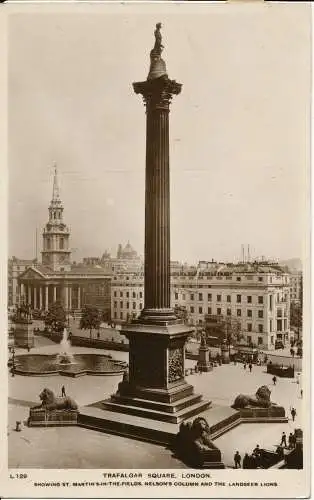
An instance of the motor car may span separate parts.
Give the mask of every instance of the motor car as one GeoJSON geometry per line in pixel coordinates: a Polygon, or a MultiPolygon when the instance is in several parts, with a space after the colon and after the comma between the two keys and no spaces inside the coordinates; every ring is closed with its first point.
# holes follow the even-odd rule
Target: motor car
{"type": "Polygon", "coordinates": [[[275,343],[275,349],[284,349],[284,345],[282,341],[278,340],[276,340],[275,343]]]}

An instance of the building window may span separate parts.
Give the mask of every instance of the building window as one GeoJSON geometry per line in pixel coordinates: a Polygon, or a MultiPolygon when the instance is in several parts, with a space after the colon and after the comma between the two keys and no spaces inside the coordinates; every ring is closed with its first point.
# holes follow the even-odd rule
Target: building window
{"type": "Polygon", "coordinates": [[[236,279],[237,281],[241,281],[241,277],[237,277],[236,279]]]}
{"type": "Polygon", "coordinates": [[[247,331],[251,332],[252,330],[252,323],[247,323],[247,331]]]}
{"type": "Polygon", "coordinates": [[[114,314],[114,318],[117,319],[117,312],[115,310],[114,314]]]}
{"type": "Polygon", "coordinates": [[[250,344],[252,343],[252,337],[251,336],[247,336],[247,343],[250,344]]]}
{"type": "Polygon", "coordinates": [[[247,296],[247,303],[252,303],[252,296],[247,296]]]}
{"type": "Polygon", "coordinates": [[[258,277],[258,281],[261,282],[263,281],[263,277],[258,277]]]}
{"type": "Polygon", "coordinates": [[[238,294],[237,297],[237,303],[241,303],[241,295],[238,294]]]}
{"type": "Polygon", "coordinates": [[[210,307],[208,307],[208,314],[211,315],[212,313],[212,308],[210,307]]]}
{"type": "Polygon", "coordinates": [[[210,293],[208,293],[208,301],[211,301],[212,299],[212,294],[210,293]]]}
{"type": "Polygon", "coordinates": [[[241,309],[237,309],[237,315],[238,317],[241,316],[241,309]]]}
{"type": "Polygon", "coordinates": [[[114,308],[117,308],[117,301],[114,301],[114,308]]]}
{"type": "Polygon", "coordinates": [[[281,320],[277,320],[277,331],[282,331],[282,320],[280,319],[281,320]]]}
{"type": "Polygon", "coordinates": [[[258,331],[259,333],[263,333],[263,324],[258,324],[258,331]]]}
{"type": "Polygon", "coordinates": [[[129,292],[126,292],[126,297],[129,298],[129,292]]]}
{"type": "Polygon", "coordinates": [[[126,308],[129,309],[129,302],[126,302],[126,308]]]}
{"type": "Polygon", "coordinates": [[[221,295],[217,295],[217,302],[221,302],[221,295]]]}
{"type": "Polygon", "coordinates": [[[64,238],[60,238],[60,249],[64,249],[64,238]]]}
{"type": "Polygon", "coordinates": [[[231,295],[227,295],[227,302],[231,303],[231,295]]]}
{"type": "Polygon", "coordinates": [[[123,297],[123,293],[124,292],[120,291],[120,297],[123,297]]]}
{"type": "Polygon", "coordinates": [[[123,313],[121,311],[120,315],[120,319],[123,320],[123,313]]]}
{"type": "Polygon", "coordinates": [[[227,316],[231,316],[231,309],[229,308],[227,308],[227,316]]]}
{"type": "Polygon", "coordinates": [[[141,302],[139,306],[140,310],[142,310],[143,306],[141,302]]]}
{"type": "Polygon", "coordinates": [[[221,315],[221,308],[217,308],[217,315],[221,315]]]}
{"type": "Polygon", "coordinates": [[[271,318],[269,324],[270,326],[269,328],[270,330],[271,333],[273,329],[273,323],[271,318]]]}
{"type": "Polygon", "coordinates": [[[258,345],[262,345],[263,343],[263,337],[260,337],[259,335],[258,340],[258,345]]]}
{"type": "Polygon", "coordinates": [[[263,318],[263,310],[258,310],[258,318],[263,318]]]}
{"type": "Polygon", "coordinates": [[[282,309],[279,309],[278,307],[277,312],[277,317],[280,317],[281,319],[282,315],[282,309]]]}
{"type": "Polygon", "coordinates": [[[198,310],[199,310],[199,314],[202,314],[203,312],[203,308],[200,306],[198,310]]]}
{"type": "Polygon", "coordinates": [[[133,302],[133,310],[136,309],[136,302],[133,302]]]}
{"type": "Polygon", "coordinates": [[[175,293],[175,300],[178,300],[178,293],[175,293]]]}
{"type": "Polygon", "coordinates": [[[271,294],[269,297],[269,308],[271,312],[273,308],[273,297],[271,294]]]}
{"type": "Polygon", "coordinates": [[[190,294],[190,300],[194,300],[194,294],[190,294]]]}
{"type": "Polygon", "coordinates": [[[118,292],[114,291],[114,297],[117,297],[117,293],[118,292]]]}
{"type": "Polygon", "coordinates": [[[252,310],[248,309],[247,311],[247,315],[248,317],[252,317],[252,310]]]}
{"type": "Polygon", "coordinates": [[[136,294],[134,291],[132,294],[132,298],[136,298],[136,294]]]}
{"type": "Polygon", "coordinates": [[[190,308],[190,312],[193,313],[194,313],[194,306],[191,306],[190,308]]]}
{"type": "Polygon", "coordinates": [[[204,294],[200,293],[198,295],[198,300],[201,301],[203,300],[203,295],[204,294]]]}
{"type": "Polygon", "coordinates": [[[263,304],[263,296],[258,296],[258,304],[263,304]]]}
{"type": "Polygon", "coordinates": [[[142,292],[139,292],[139,297],[142,298],[143,294],[142,292]]]}
{"type": "Polygon", "coordinates": [[[123,301],[121,301],[120,304],[120,308],[123,308],[123,301]]]}

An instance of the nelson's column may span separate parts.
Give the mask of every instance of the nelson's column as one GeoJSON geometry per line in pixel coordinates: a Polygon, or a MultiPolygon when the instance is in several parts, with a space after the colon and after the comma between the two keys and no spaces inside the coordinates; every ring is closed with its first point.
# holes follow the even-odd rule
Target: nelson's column
{"type": "MultiPolygon", "coordinates": [[[[210,401],[202,401],[202,396],[194,394],[193,387],[184,380],[185,343],[192,329],[178,319],[170,305],[170,208],[169,169],[169,110],[171,99],[180,93],[182,85],[168,78],[165,62],[161,57],[163,48],[160,30],[161,24],[157,23],[155,33],[155,44],[150,53],[150,68],[147,80],[133,84],[134,92],[142,95],[146,109],[146,185],[145,208],[145,278],[144,282],[145,296],[144,307],[139,318],[126,326],[121,331],[129,340],[129,376],[124,378],[116,394],[103,403],[106,410],[145,418],[145,428],[156,427],[151,421],[162,421],[177,424],[189,417],[200,413],[209,407],[210,401]]],[[[140,425],[135,419],[131,418],[136,425],[140,425]]]]}

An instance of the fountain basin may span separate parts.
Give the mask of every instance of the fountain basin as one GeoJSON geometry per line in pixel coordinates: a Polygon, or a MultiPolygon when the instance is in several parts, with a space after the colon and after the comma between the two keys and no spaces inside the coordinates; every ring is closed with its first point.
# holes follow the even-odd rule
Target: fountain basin
{"type": "Polygon", "coordinates": [[[113,359],[111,355],[83,353],[81,354],[71,354],[71,363],[62,363],[58,362],[56,355],[32,354],[27,354],[15,357],[15,374],[30,376],[43,376],[60,375],[72,377],[76,377],[86,375],[122,375],[127,367],[126,362],[113,359]]]}

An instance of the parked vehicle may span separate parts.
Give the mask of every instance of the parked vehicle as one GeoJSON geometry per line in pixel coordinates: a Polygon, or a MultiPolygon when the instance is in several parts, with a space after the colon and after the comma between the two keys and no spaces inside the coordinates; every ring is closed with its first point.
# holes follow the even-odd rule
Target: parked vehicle
{"type": "Polygon", "coordinates": [[[276,340],[275,343],[275,349],[284,349],[284,345],[282,341],[278,340],[276,340]]]}

